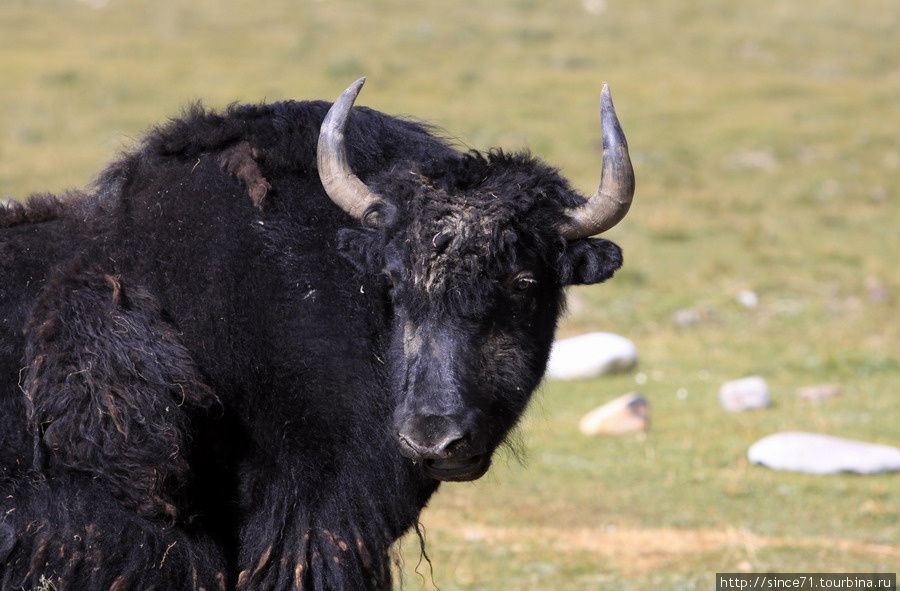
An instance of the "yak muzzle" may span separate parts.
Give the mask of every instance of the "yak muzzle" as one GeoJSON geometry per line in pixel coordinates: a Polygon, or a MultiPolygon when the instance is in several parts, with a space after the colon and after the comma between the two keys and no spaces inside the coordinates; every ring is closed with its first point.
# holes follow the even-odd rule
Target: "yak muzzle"
{"type": "Polygon", "coordinates": [[[398,437],[402,454],[421,463],[424,472],[430,477],[438,480],[455,481],[476,480],[486,472],[490,464],[490,455],[479,446],[472,431],[462,426],[462,422],[441,415],[417,415],[404,420],[398,432],[398,437]]]}

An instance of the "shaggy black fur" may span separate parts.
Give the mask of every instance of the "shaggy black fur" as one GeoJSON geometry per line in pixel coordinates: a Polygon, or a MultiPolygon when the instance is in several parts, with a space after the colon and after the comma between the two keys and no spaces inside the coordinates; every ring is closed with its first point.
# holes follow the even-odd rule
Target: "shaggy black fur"
{"type": "Polygon", "coordinates": [[[14,531],[12,527],[6,524],[0,524],[0,560],[5,560],[15,543],[14,531]]]}
{"type": "Polygon", "coordinates": [[[326,197],[317,176],[314,150],[327,102],[286,102],[211,113],[198,107],[148,135],[141,148],[103,171],[92,194],[34,197],[29,204],[0,206],[0,550],[0,590],[31,588],[50,582],[56,589],[390,589],[390,545],[412,526],[448,468],[408,458],[397,438],[397,430],[424,413],[453,415],[468,429],[460,451],[479,465],[459,478],[479,477],[524,409],[544,370],[565,284],[603,282],[622,264],[619,248],[604,239],[563,240],[555,229],[563,219],[562,208],[584,201],[555,170],[524,154],[458,153],[424,127],[364,108],[354,109],[347,135],[351,166],[384,200],[365,225],[351,219],[326,197]]]}

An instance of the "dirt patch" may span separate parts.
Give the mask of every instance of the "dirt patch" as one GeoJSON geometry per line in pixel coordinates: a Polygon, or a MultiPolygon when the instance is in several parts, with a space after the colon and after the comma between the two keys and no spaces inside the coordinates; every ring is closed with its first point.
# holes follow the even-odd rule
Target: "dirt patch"
{"type": "Polygon", "coordinates": [[[550,547],[557,552],[586,552],[606,558],[625,574],[640,574],[652,571],[664,564],[674,562],[687,556],[710,552],[733,552],[736,558],[753,557],[760,549],[783,547],[808,548],[840,551],[896,558],[900,558],[900,546],[829,537],[791,537],[763,536],[741,529],[686,529],[664,528],[636,529],[608,528],[579,528],[575,529],[548,527],[526,528],[504,528],[472,523],[459,525],[445,524],[428,519],[425,524],[433,531],[437,530],[446,535],[470,542],[481,541],[505,544],[513,547],[533,544],[542,548],[550,547]]]}

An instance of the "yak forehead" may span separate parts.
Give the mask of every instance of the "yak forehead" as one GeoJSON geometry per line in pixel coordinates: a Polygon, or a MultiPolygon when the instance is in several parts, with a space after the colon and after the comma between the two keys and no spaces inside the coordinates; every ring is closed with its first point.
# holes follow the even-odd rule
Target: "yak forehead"
{"type": "Polygon", "coordinates": [[[414,284],[429,293],[438,292],[455,284],[465,283],[487,272],[496,272],[511,261],[511,248],[516,240],[516,234],[509,221],[509,213],[491,203],[454,202],[450,201],[424,208],[422,213],[410,228],[408,262],[414,284]]]}
{"type": "Polygon", "coordinates": [[[405,279],[405,291],[420,303],[429,302],[429,307],[437,306],[451,313],[483,313],[492,300],[492,296],[505,276],[523,264],[524,248],[530,241],[522,216],[521,204],[516,204],[513,198],[475,192],[452,195],[442,191],[432,190],[407,203],[407,222],[393,240],[400,275],[405,279]]]}
{"type": "Polygon", "coordinates": [[[551,265],[560,246],[559,235],[554,230],[563,219],[562,209],[580,200],[556,170],[527,154],[506,154],[498,151],[485,154],[474,152],[398,174],[391,174],[380,193],[390,197],[392,212],[386,234],[386,265],[395,279],[402,278],[402,290],[411,292],[408,300],[427,301],[456,310],[467,309],[478,312],[496,298],[492,296],[509,275],[534,265],[551,265]]]}

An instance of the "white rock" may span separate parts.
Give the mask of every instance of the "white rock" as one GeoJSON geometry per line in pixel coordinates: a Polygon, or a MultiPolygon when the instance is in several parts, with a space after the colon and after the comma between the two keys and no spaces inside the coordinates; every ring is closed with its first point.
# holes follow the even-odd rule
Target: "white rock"
{"type": "Polygon", "coordinates": [[[754,443],[748,450],[749,461],[762,464],[777,470],[785,470],[817,474],[829,474],[843,472],[852,472],[865,474],[900,470],[900,448],[887,445],[877,444],[806,432],[783,432],[768,436],[754,443]]]}
{"type": "Polygon", "coordinates": [[[586,435],[611,434],[619,434],[646,431],[649,426],[650,411],[649,404],[645,398],[638,393],[629,393],[614,399],[586,414],[579,423],[579,430],[586,435]]]}
{"type": "Polygon", "coordinates": [[[883,283],[878,278],[870,276],[865,279],[865,284],[869,302],[876,304],[881,304],[888,303],[891,299],[890,289],[883,283]]]}
{"type": "Polygon", "coordinates": [[[583,5],[585,10],[590,14],[594,15],[598,15],[602,13],[606,10],[607,6],[606,0],[583,0],[583,5]]]}
{"type": "Polygon", "coordinates": [[[610,333],[596,332],[565,339],[557,340],[552,346],[547,368],[546,376],[551,379],[579,379],[626,371],[631,369],[637,364],[637,355],[635,345],[626,338],[610,333]]]}
{"type": "Polygon", "coordinates": [[[768,407],[772,404],[767,383],[762,377],[752,376],[727,382],[720,387],[719,398],[722,407],[729,412],[737,412],[751,409],[768,407]]]}
{"type": "Polygon", "coordinates": [[[749,290],[740,290],[737,295],[737,299],[740,304],[747,308],[754,308],[759,304],[759,298],[755,291],[749,290]]]}
{"type": "Polygon", "coordinates": [[[686,308],[684,309],[680,309],[675,312],[672,317],[673,321],[678,325],[684,327],[690,326],[699,323],[703,317],[701,312],[695,308],[686,308]]]}
{"type": "Polygon", "coordinates": [[[836,397],[840,395],[842,391],[841,386],[836,384],[821,384],[818,385],[802,387],[797,389],[797,396],[800,398],[815,401],[821,401],[827,399],[836,397]]]}

